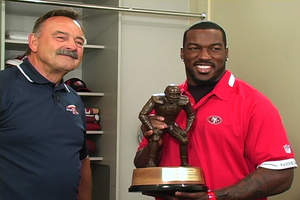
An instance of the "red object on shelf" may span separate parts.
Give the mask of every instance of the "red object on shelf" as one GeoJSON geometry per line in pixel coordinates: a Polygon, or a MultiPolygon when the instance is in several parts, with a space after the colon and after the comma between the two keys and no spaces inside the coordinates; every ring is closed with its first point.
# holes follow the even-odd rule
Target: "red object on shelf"
{"type": "Polygon", "coordinates": [[[99,123],[95,123],[91,122],[93,123],[86,123],[86,130],[101,130],[101,127],[99,123]]]}
{"type": "Polygon", "coordinates": [[[86,143],[87,147],[89,153],[95,153],[96,151],[96,142],[93,141],[89,139],[86,139],[86,143]]]}

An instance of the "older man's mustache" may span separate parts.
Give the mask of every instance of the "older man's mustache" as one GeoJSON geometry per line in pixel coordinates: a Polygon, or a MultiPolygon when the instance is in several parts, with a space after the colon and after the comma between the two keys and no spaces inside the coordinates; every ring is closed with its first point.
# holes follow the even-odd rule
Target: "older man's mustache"
{"type": "Polygon", "coordinates": [[[57,55],[64,55],[69,56],[75,59],[78,59],[78,55],[76,51],[72,51],[65,49],[59,49],[56,51],[57,55]]]}

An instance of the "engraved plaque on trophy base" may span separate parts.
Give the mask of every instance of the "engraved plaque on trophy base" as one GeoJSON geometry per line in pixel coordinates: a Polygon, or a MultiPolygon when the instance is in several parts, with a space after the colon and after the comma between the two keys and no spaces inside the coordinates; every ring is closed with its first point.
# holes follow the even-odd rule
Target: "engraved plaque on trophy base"
{"type": "Polygon", "coordinates": [[[207,191],[207,188],[204,182],[203,176],[200,168],[194,167],[149,167],[147,168],[140,168],[134,169],[132,179],[132,184],[130,188],[129,187],[129,192],[141,192],[146,194],[161,195],[174,195],[175,191],[188,192],[194,192],[207,191]]]}

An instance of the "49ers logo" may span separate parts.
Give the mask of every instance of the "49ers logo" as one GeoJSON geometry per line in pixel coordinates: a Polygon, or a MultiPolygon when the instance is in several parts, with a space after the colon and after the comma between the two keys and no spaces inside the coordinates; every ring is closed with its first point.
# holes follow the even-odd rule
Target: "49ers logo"
{"type": "Polygon", "coordinates": [[[221,117],[214,115],[210,116],[207,118],[207,120],[210,124],[217,125],[221,123],[223,122],[221,121],[223,121],[221,117]]]}
{"type": "Polygon", "coordinates": [[[70,105],[66,106],[66,111],[72,112],[74,115],[78,115],[79,113],[77,110],[76,106],[74,105],[70,105]]]}

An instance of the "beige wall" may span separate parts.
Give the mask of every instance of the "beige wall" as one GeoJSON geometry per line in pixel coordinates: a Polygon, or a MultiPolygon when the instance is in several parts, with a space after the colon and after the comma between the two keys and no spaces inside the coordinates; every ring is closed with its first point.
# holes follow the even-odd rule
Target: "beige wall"
{"type": "MultiPolygon", "coordinates": [[[[197,13],[206,13],[207,17],[209,17],[208,14],[209,9],[209,5],[210,5],[208,0],[189,0],[190,10],[190,12],[197,13]]],[[[199,21],[199,19],[191,18],[189,20],[190,25],[191,24],[195,23],[199,21]]]]}
{"type": "MultiPolygon", "coordinates": [[[[228,68],[234,72],[238,77],[245,80],[268,96],[279,109],[287,129],[288,135],[296,153],[296,158],[299,165],[300,157],[300,125],[299,121],[300,105],[300,80],[299,76],[300,70],[299,62],[300,44],[300,28],[299,24],[300,14],[299,10],[300,4],[300,0],[253,0],[249,1],[243,0],[211,0],[211,19],[222,25],[226,29],[229,40],[229,59],[228,68]]],[[[300,192],[299,188],[300,182],[300,172],[296,169],[295,179],[291,190],[281,195],[273,197],[272,200],[280,200],[284,199],[293,200],[299,200],[300,196],[300,192]]]]}

